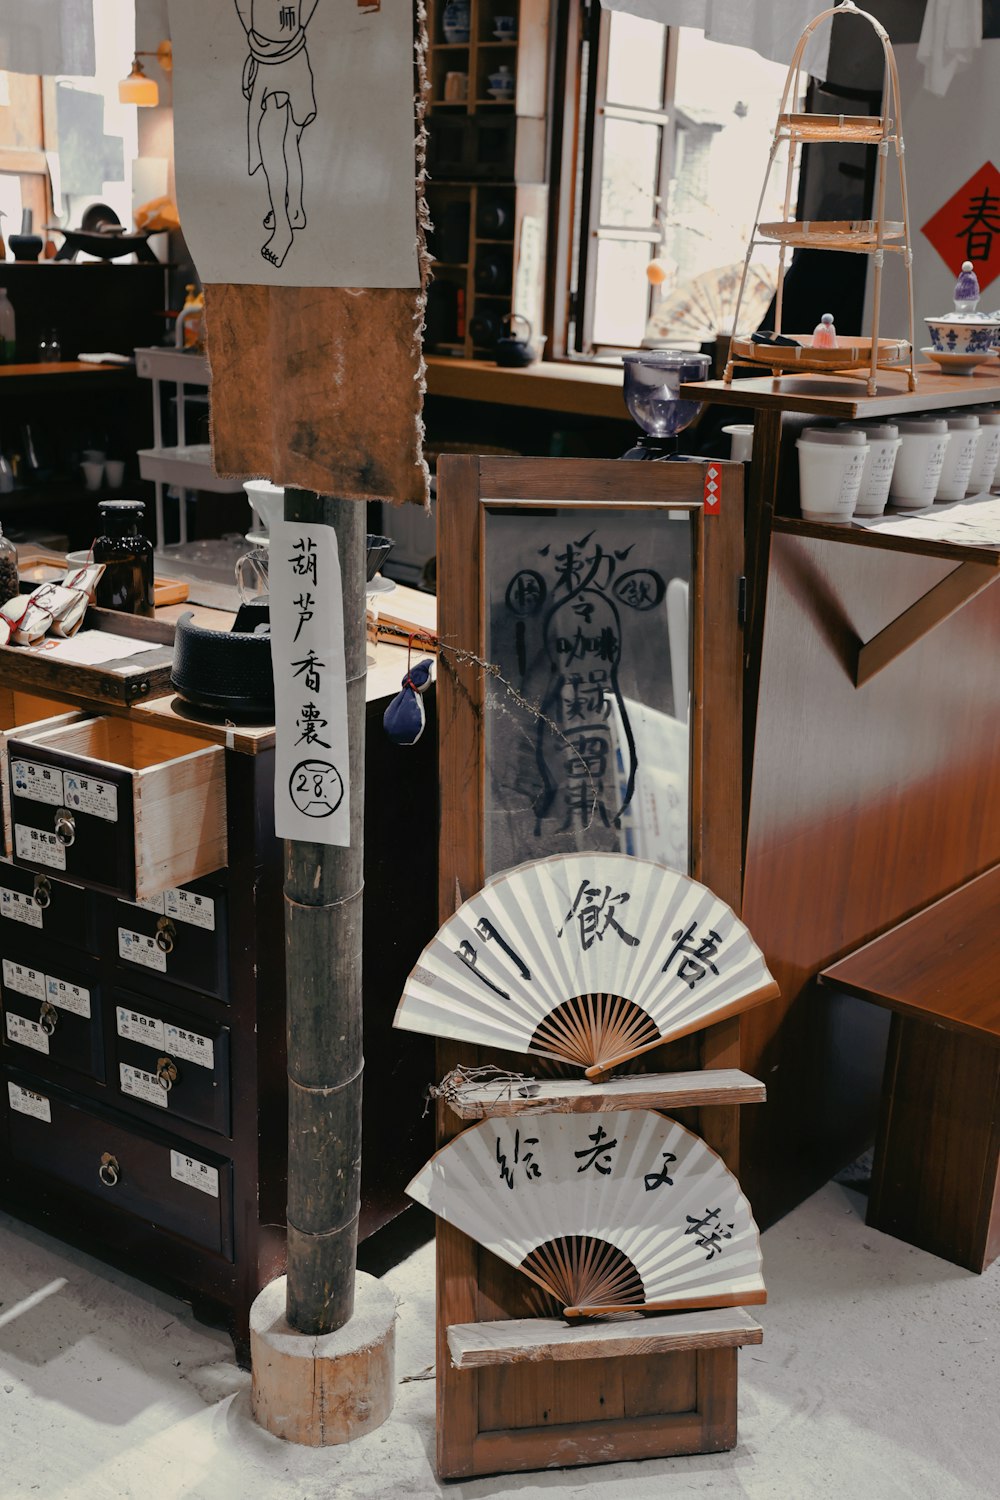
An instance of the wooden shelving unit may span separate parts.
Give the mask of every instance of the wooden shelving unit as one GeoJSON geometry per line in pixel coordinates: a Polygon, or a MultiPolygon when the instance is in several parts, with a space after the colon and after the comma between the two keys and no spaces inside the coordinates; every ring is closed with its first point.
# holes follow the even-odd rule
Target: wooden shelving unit
{"type": "Polygon", "coordinates": [[[549,7],[546,0],[470,0],[470,32],[468,42],[446,42],[442,25],[445,0],[428,0],[430,98],[427,111],[430,213],[435,227],[429,241],[434,260],[427,351],[453,357],[491,357],[505,316],[515,312],[527,318],[537,333],[541,318],[547,202],[545,148],[549,7]],[[488,78],[503,64],[516,79],[510,98],[491,98],[488,78]],[[467,97],[459,102],[444,98],[449,73],[467,74],[467,97]],[[498,40],[493,34],[497,15],[517,14],[516,36],[498,40]]]}
{"type": "Polygon", "coordinates": [[[878,390],[877,372],[907,366],[910,391],[915,390],[912,265],[898,74],[889,35],[876,19],[849,0],[823,11],[802,31],[790,64],[756,214],[755,227],[748,243],[733,327],[732,343],[724,378],[728,385],[737,366],[769,366],[777,383],[787,369],[795,373],[810,369],[865,378],[870,397],[878,390]],[[871,255],[874,265],[871,339],[841,340],[838,348],[812,350],[806,333],[795,332],[799,345],[755,344],[748,335],[739,333],[739,314],[749,269],[760,244],[780,245],[775,310],[775,331],[781,335],[786,253],[791,249],[818,249],[871,255]],[[787,104],[801,96],[804,55],[815,30],[824,22],[837,16],[854,16],[870,24],[882,46],[884,59],[883,116],[821,116],[787,112],[787,104]],[[804,143],[867,143],[877,148],[874,218],[863,220],[796,221],[792,216],[791,194],[796,153],[804,143]],[[906,275],[909,313],[909,341],[879,339],[881,281],[886,251],[901,254],[906,275]],[[788,150],[782,219],[761,223],[760,214],[776,159],[780,149],[788,150]],[[886,219],[886,170],[890,151],[896,156],[903,218],[899,221],[886,219]]]}

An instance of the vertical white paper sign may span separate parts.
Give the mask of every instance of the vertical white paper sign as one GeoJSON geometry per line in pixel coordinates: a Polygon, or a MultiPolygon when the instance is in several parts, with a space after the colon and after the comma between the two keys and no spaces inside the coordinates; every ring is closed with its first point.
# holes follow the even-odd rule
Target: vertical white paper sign
{"type": "Polygon", "coordinates": [[[342,846],[350,845],[349,780],[345,649],[341,574],[336,535],[330,526],[315,523],[281,521],[270,527],[269,566],[270,612],[276,724],[275,827],[277,837],[342,846]]]}

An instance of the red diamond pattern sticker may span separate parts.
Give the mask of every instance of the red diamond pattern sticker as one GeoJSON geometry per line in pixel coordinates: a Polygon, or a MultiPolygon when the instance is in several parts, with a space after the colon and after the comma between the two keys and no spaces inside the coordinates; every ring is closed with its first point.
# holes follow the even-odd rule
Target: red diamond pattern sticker
{"type": "Polygon", "coordinates": [[[986,289],[1000,273],[1000,172],[989,160],[953,194],[922,228],[923,233],[954,275],[958,275],[963,260],[972,260],[982,291],[986,289]]]}
{"type": "Polygon", "coordinates": [[[709,515],[718,515],[721,511],[721,476],[720,471],[716,465],[710,463],[706,469],[704,485],[704,514],[709,515]]]}

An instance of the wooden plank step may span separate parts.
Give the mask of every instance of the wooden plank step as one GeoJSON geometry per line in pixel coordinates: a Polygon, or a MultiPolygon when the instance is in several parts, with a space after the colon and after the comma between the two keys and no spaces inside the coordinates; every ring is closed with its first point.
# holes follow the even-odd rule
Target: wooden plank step
{"type": "Polygon", "coordinates": [[[876,142],[882,138],[883,128],[883,118],[879,116],[821,115],[809,113],[782,114],[778,121],[778,133],[796,138],[796,142],[849,142],[853,141],[876,142]]]}
{"type": "Polygon", "coordinates": [[[620,1316],[613,1320],[573,1327],[557,1319],[516,1319],[451,1325],[446,1332],[453,1367],[460,1369],[546,1361],[567,1361],[733,1347],[763,1342],[763,1329],[742,1307],[659,1314],[620,1316]]]}
{"type": "Polygon", "coordinates": [[[470,1082],[460,1085],[456,1098],[448,1098],[449,1107],[463,1119],[481,1119],[486,1117],[558,1113],[585,1113],[644,1108],[678,1109],[684,1107],[765,1102],[766,1090],[764,1083],[739,1069],[713,1069],[669,1074],[651,1074],[612,1078],[602,1083],[589,1083],[584,1080],[533,1080],[534,1093],[524,1098],[513,1092],[517,1085],[497,1082],[470,1082]]]}

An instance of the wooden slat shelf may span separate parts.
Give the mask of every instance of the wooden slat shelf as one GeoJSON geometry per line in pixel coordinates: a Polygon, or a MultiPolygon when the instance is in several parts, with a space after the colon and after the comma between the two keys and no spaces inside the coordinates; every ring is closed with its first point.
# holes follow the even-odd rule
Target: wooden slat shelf
{"type": "MultiPolygon", "coordinates": [[[[757,224],[756,238],[770,242],[779,242],[792,247],[833,249],[868,254],[879,248],[877,222],[870,220],[844,221],[776,221],[757,224]]],[[[906,246],[888,243],[903,237],[904,225],[898,221],[884,221],[882,227],[882,249],[902,251],[906,246]]]]}
{"type": "Polygon", "coordinates": [[[661,1314],[616,1317],[614,1321],[572,1326],[555,1319],[520,1319],[452,1325],[446,1332],[452,1364],[459,1369],[549,1361],[559,1362],[723,1348],[762,1343],[763,1329],[741,1307],[661,1314]]]}
{"type": "Polygon", "coordinates": [[[823,523],[795,517],[776,516],[772,523],[772,531],[915,555],[936,557],[961,563],[972,562],[994,568],[1000,568],[1000,540],[994,545],[980,544],[972,545],[943,540],[939,542],[932,539],[900,536],[852,523],[823,523]]]}
{"type": "Polygon", "coordinates": [[[797,143],[814,142],[877,142],[882,139],[883,117],[834,115],[824,116],[807,113],[782,114],[778,121],[778,131],[787,138],[793,138],[797,143]]]}
{"type": "Polygon", "coordinates": [[[677,1109],[684,1107],[762,1103],[766,1098],[765,1084],[738,1069],[731,1068],[614,1078],[598,1085],[576,1080],[537,1080],[537,1092],[528,1097],[508,1096],[506,1084],[482,1083],[464,1085],[459,1100],[449,1100],[449,1107],[463,1119],[535,1114],[604,1112],[642,1108],[677,1109]]]}

